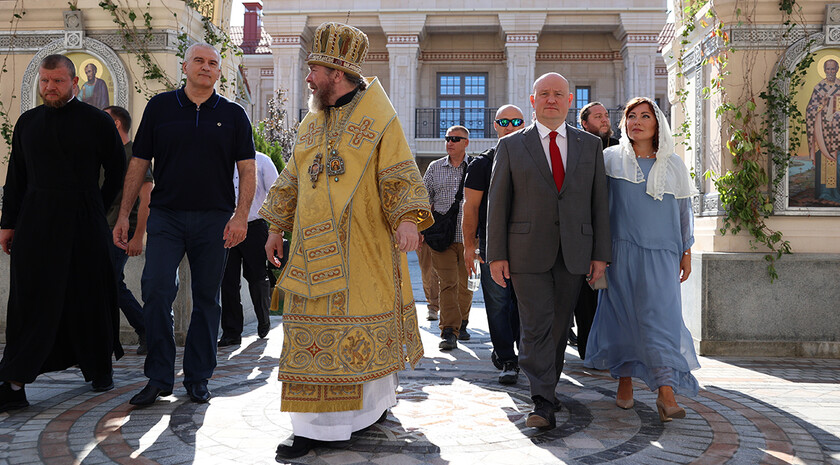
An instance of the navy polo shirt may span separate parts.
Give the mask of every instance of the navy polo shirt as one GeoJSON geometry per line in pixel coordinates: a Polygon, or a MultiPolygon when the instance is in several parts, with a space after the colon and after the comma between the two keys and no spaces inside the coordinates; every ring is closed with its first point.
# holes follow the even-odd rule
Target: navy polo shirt
{"type": "Polygon", "coordinates": [[[133,144],[133,156],[147,160],[154,160],[154,172],[155,186],[152,192],[150,206],[179,210],[213,210],[234,211],[236,202],[233,184],[234,166],[237,161],[256,158],[250,121],[242,107],[214,92],[210,98],[199,106],[191,102],[182,88],[156,95],[147,104],[133,144]]]}

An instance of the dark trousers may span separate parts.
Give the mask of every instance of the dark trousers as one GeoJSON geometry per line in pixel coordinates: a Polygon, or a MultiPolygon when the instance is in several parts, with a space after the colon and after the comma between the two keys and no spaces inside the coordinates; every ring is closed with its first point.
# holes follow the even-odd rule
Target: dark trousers
{"type": "Polygon", "coordinates": [[[189,211],[171,210],[157,207],[151,209],[147,225],[146,263],[142,278],[142,293],[145,304],[144,315],[148,348],[144,371],[151,384],[161,389],[170,390],[174,384],[175,342],[173,331],[173,304],[178,288],[178,267],[185,253],[189,262],[191,278],[192,304],[191,318],[186,338],[183,365],[185,385],[211,378],[216,365],[216,351],[221,309],[219,298],[227,251],[224,247],[223,231],[232,213],[221,211],[189,211]]]}
{"type": "Polygon", "coordinates": [[[514,350],[514,343],[518,346],[520,330],[519,312],[515,293],[511,281],[507,280],[507,287],[502,287],[495,283],[491,275],[489,265],[482,263],[480,267],[481,271],[481,282],[485,303],[491,340],[496,355],[501,362],[517,361],[517,356],[514,350]]]}
{"type": "Polygon", "coordinates": [[[116,279],[118,298],[118,304],[130,325],[141,338],[145,335],[145,328],[143,318],[143,308],[132,293],[127,287],[124,281],[124,268],[127,262],[128,256],[125,251],[113,244],[113,242],[109,242],[112,262],[116,279]]]}
{"type": "Polygon", "coordinates": [[[555,390],[562,373],[568,332],[577,298],[584,275],[571,274],[564,264],[562,253],[558,253],[555,263],[551,269],[542,273],[510,273],[517,294],[521,327],[519,363],[521,369],[529,379],[531,397],[540,396],[549,401],[556,401],[555,390]]]}
{"type": "Polygon", "coordinates": [[[243,311],[240,290],[241,284],[240,273],[248,283],[249,292],[254,308],[258,323],[258,327],[267,329],[270,325],[269,313],[270,299],[270,284],[266,266],[266,260],[265,246],[268,236],[268,225],[265,220],[260,219],[248,222],[248,227],[246,239],[238,245],[230,249],[228,256],[221,288],[221,325],[223,338],[240,339],[243,328],[243,311]]]}
{"type": "Polygon", "coordinates": [[[584,279],[574,312],[575,320],[577,324],[577,328],[578,350],[581,360],[585,359],[586,346],[596,311],[598,293],[590,287],[584,279]]]}

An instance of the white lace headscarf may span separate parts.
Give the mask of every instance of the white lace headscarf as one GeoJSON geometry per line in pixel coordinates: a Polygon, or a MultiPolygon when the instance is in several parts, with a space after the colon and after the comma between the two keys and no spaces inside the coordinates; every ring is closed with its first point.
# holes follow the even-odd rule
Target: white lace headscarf
{"type": "MultiPolygon", "coordinates": [[[[646,98],[642,98],[644,102],[648,103],[654,111],[658,126],[658,148],[656,154],[656,159],[647,179],[646,193],[655,199],[662,200],[664,193],[673,194],[677,199],[689,197],[695,193],[692,181],[685,165],[680,157],[674,153],[675,143],[670,127],[664,114],[654,102],[646,98]]],[[[606,174],[611,177],[622,179],[638,184],[646,180],[637,161],[632,143],[628,136],[624,119],[622,119],[622,134],[619,145],[607,148],[604,152],[606,174]]]]}

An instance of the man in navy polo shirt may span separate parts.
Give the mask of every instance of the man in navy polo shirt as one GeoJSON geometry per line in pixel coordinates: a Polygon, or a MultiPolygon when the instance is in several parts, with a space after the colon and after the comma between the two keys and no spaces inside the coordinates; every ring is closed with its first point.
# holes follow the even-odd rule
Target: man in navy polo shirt
{"type": "Polygon", "coordinates": [[[126,174],[123,199],[118,220],[113,232],[115,245],[126,248],[129,213],[151,159],[155,160],[153,172],[156,184],[152,193],[147,228],[146,265],[141,279],[148,350],[144,372],[150,383],[129,401],[136,406],[150,405],[160,396],[171,395],[174,384],[175,348],[172,309],[178,286],[177,269],[185,253],[189,260],[192,280],[193,306],[184,352],[184,385],[191,400],[200,403],[207,402],[211,396],[206,384],[215,369],[218,332],[220,321],[220,287],[228,249],[242,242],[246,236],[248,215],[255,189],[255,152],[250,123],[242,107],[217,94],[213,88],[221,73],[220,53],[209,44],[194,44],[187,50],[183,64],[186,84],[183,88],[157,95],[148,102],[134,142],[133,156],[126,174]],[[235,164],[240,174],[238,203],[234,195],[233,176],[235,164]]]}

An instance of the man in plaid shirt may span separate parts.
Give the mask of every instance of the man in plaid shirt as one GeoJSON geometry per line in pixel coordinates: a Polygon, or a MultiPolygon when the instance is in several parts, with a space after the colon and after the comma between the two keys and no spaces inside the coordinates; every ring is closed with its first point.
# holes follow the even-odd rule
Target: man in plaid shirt
{"type": "MultiPolygon", "coordinates": [[[[441,350],[451,350],[455,348],[458,340],[468,340],[470,337],[466,330],[472,297],[472,292],[467,289],[467,268],[464,262],[463,236],[461,231],[463,195],[458,210],[454,242],[444,251],[431,250],[432,266],[439,279],[439,297],[441,340],[439,346],[441,350]]],[[[430,164],[424,176],[424,183],[429,193],[430,202],[434,210],[442,214],[447,212],[454,203],[468,165],[466,149],[469,143],[469,130],[462,126],[452,126],[446,131],[445,142],[448,155],[436,160],[430,164]]]]}

